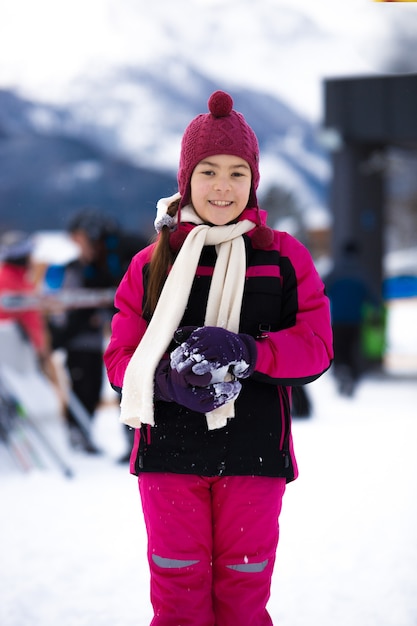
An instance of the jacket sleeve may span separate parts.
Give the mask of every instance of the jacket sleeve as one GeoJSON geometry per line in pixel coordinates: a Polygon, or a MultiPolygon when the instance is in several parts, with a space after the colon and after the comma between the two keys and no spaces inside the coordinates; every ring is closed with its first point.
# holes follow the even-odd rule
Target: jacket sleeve
{"type": "MultiPolygon", "coordinates": [[[[11,312],[3,309],[0,316],[5,319],[14,319],[33,346],[37,353],[41,357],[46,356],[49,350],[49,338],[44,315],[38,310],[34,309],[11,312]]],[[[12,267],[8,265],[4,271],[1,280],[0,291],[22,293],[30,296],[36,294],[36,288],[33,282],[26,277],[23,273],[23,268],[12,267]]]]}
{"type": "Polygon", "coordinates": [[[115,306],[117,310],[112,320],[110,341],[104,353],[104,361],[107,371],[108,379],[112,386],[118,390],[122,388],[125,371],[128,364],[147,327],[147,323],[142,314],[142,306],[144,293],[143,276],[143,270],[150,257],[149,247],[137,254],[132,260],[115,294],[115,306]]]}
{"type": "Polygon", "coordinates": [[[281,240],[281,257],[286,259],[287,270],[283,274],[282,280],[283,296],[281,315],[281,330],[265,333],[257,341],[258,354],[254,378],[266,382],[284,385],[298,385],[307,383],[316,379],[330,367],[333,357],[333,348],[329,301],[324,292],[324,285],[315,267],[309,252],[302,244],[287,234],[281,240]]]}

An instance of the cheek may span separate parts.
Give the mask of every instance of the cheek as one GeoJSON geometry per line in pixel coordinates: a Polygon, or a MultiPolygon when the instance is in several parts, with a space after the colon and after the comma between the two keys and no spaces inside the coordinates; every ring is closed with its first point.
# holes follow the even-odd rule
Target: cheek
{"type": "Polygon", "coordinates": [[[252,185],[251,186],[251,182],[247,183],[246,182],[245,189],[245,193],[249,199],[249,197],[250,193],[252,185]]]}
{"type": "Polygon", "coordinates": [[[191,179],[191,195],[193,195],[200,196],[205,194],[209,188],[209,182],[204,180],[200,180],[193,182],[191,179]]]}
{"type": "Polygon", "coordinates": [[[241,201],[244,206],[246,206],[249,200],[250,194],[250,186],[248,187],[244,186],[246,187],[242,189],[241,188],[239,196],[241,201]]]}
{"type": "Polygon", "coordinates": [[[210,189],[208,183],[204,184],[199,183],[198,185],[194,185],[191,189],[191,202],[194,207],[198,207],[198,205],[205,202],[208,196],[210,189]]]}

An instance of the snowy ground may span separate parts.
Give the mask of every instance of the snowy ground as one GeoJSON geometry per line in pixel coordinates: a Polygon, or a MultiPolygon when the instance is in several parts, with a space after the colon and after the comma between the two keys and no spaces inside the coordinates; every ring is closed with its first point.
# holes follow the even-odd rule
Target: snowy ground
{"type": "MultiPolygon", "coordinates": [[[[312,419],[294,421],[294,436],[301,477],[287,488],[281,520],[281,537],[269,608],[275,624],[283,626],[413,626],[417,625],[417,513],[416,490],[417,466],[417,377],[368,377],[361,385],[354,400],[338,396],[330,372],[308,387],[315,407],[312,419]]],[[[135,478],[129,475],[127,467],[114,461],[125,449],[124,435],[117,420],[118,409],[115,405],[101,408],[95,422],[95,436],[107,453],[98,458],[68,452],[62,435],[61,446],[76,475],[70,480],[53,467],[23,474],[7,461],[4,450],[0,449],[0,499],[2,510],[0,541],[0,625],[9,626],[147,626],[151,618],[146,557],[146,542],[135,478]]]]}

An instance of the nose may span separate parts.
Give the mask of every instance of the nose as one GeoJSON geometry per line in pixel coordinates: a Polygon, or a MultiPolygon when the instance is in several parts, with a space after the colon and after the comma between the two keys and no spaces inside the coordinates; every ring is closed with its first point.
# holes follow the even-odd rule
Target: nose
{"type": "Polygon", "coordinates": [[[217,191],[225,191],[230,189],[231,188],[230,181],[229,177],[226,175],[219,175],[217,176],[216,176],[213,184],[213,188],[217,191]]]}

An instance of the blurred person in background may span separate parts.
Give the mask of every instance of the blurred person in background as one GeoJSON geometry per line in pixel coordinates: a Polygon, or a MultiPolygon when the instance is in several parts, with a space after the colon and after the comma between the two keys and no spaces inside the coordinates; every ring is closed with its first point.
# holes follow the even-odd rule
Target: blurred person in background
{"type": "MultiPolygon", "coordinates": [[[[60,287],[67,289],[103,289],[116,287],[127,268],[131,258],[145,243],[140,237],[122,233],[114,219],[96,208],[85,207],[74,213],[69,220],[68,231],[80,250],[79,257],[68,264],[63,270],[63,274],[60,280],[60,287]]],[[[103,362],[102,358],[107,329],[114,311],[113,303],[109,303],[107,307],[99,302],[95,307],[70,309],[50,318],[50,327],[54,349],[64,349],[66,357],[66,365],[70,380],[72,390],[87,412],[91,421],[101,400],[103,381],[103,362]]],[[[99,452],[92,440],[87,438],[71,408],[67,405],[66,412],[70,443],[76,449],[94,454],[99,452]]],[[[126,428],[129,446],[131,441],[130,430],[126,428]]],[[[55,274],[54,280],[57,287],[55,274]]]]}
{"type": "Polygon", "coordinates": [[[364,368],[364,361],[361,344],[365,310],[367,305],[380,306],[380,302],[370,281],[367,277],[365,268],[360,263],[359,247],[355,241],[348,241],[344,244],[342,257],[325,279],[326,292],[330,300],[334,347],[333,371],[340,393],[347,396],[353,396],[364,368]]]}
{"type": "MultiPolygon", "coordinates": [[[[31,258],[34,248],[34,241],[32,236],[20,231],[9,231],[0,236],[0,294],[13,293],[24,295],[33,295],[37,289],[36,285],[31,273],[31,258]]],[[[0,301],[0,320],[14,320],[20,329],[31,343],[38,357],[40,365],[45,372],[49,368],[50,346],[49,335],[44,316],[38,309],[11,309],[3,308],[0,301]]]]}

